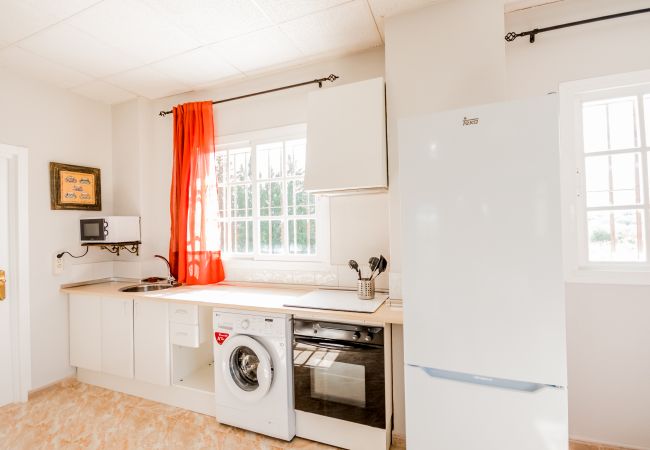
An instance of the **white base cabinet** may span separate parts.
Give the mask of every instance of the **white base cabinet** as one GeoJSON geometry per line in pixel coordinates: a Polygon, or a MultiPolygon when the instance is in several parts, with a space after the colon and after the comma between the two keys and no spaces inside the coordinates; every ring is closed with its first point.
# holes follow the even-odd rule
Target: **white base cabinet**
{"type": "Polygon", "coordinates": [[[135,379],[159,385],[170,385],[170,347],[168,307],[166,303],[147,300],[134,300],[134,339],[135,379]]]}
{"type": "Polygon", "coordinates": [[[75,367],[129,379],[135,379],[149,383],[165,386],[170,386],[170,344],[168,307],[166,303],[144,300],[124,299],[120,297],[105,297],[71,294],[69,298],[70,364],[75,367]]]}
{"type": "Polygon", "coordinates": [[[102,303],[100,297],[74,294],[69,296],[69,317],[70,347],[70,364],[75,367],[79,367],[91,370],[101,371],[102,365],[101,353],[102,345],[101,327],[102,303]]]}
{"type": "Polygon", "coordinates": [[[101,298],[101,372],[133,379],[134,372],[133,324],[133,300],[129,299],[125,300],[114,298],[101,298]]]}

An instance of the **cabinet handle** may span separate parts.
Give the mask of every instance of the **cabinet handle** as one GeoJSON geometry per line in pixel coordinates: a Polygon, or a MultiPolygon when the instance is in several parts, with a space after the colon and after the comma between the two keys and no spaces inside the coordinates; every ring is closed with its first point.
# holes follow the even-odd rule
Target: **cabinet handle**
{"type": "Polygon", "coordinates": [[[177,332],[176,335],[179,336],[186,336],[189,334],[185,332],[177,332]]]}
{"type": "Polygon", "coordinates": [[[178,314],[188,314],[187,310],[179,309],[177,309],[175,313],[178,314]]]}

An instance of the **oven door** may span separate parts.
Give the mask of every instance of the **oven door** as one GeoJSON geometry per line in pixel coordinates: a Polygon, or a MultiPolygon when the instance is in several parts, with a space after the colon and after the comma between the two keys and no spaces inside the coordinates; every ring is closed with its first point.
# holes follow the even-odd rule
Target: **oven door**
{"type": "Polygon", "coordinates": [[[80,237],[82,242],[91,241],[105,241],[107,237],[108,233],[108,224],[105,219],[99,218],[95,219],[80,219],[80,237]]]}
{"type": "Polygon", "coordinates": [[[310,337],[294,336],[294,362],[295,408],[298,410],[379,428],[385,428],[385,392],[384,351],[383,346],[310,337]]]}

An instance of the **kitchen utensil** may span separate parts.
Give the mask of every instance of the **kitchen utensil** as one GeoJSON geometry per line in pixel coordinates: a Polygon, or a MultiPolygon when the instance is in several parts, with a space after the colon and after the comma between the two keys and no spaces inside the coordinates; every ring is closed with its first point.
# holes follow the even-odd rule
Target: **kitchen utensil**
{"type": "Polygon", "coordinates": [[[357,272],[359,281],[361,278],[361,272],[359,268],[358,263],[354,260],[349,260],[349,262],[348,264],[351,269],[357,272]]]}
{"type": "Polygon", "coordinates": [[[368,262],[370,267],[371,275],[370,273],[369,279],[372,279],[373,275],[373,274],[377,269],[379,265],[380,259],[376,257],[371,257],[368,262]]]}
{"type": "Polygon", "coordinates": [[[388,262],[387,261],[383,255],[380,255],[377,270],[377,274],[372,277],[373,280],[386,270],[388,262]]]}

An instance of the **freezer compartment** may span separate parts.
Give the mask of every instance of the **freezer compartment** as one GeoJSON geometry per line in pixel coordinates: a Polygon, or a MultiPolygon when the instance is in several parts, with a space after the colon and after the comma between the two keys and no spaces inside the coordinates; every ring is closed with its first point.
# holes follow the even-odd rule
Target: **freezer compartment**
{"type": "Polygon", "coordinates": [[[449,372],[432,370],[406,365],[405,370],[406,410],[406,429],[410,450],[429,450],[433,449],[458,450],[568,450],[568,432],[567,389],[514,381],[497,379],[495,383],[481,376],[474,383],[471,377],[457,379],[449,372]]]}

